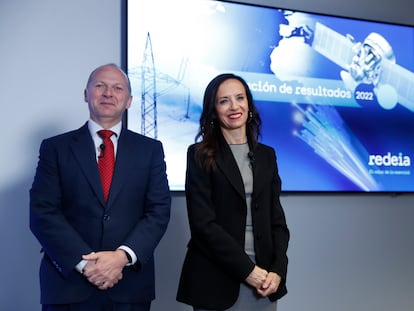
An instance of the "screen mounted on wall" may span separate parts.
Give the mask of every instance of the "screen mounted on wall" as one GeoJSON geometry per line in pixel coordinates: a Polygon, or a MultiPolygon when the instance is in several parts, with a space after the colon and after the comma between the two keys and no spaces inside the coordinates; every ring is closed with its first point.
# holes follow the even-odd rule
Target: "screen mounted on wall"
{"type": "Polygon", "coordinates": [[[127,70],[132,82],[134,101],[128,112],[128,127],[135,131],[162,141],[165,149],[168,176],[171,190],[184,190],[187,147],[194,142],[201,110],[203,92],[208,82],[217,74],[231,72],[241,76],[248,82],[263,122],[261,142],[273,146],[276,151],[283,192],[414,192],[414,177],[412,163],[414,156],[414,29],[408,26],[338,17],[238,3],[207,0],[152,0],[148,1],[128,1],[127,6],[127,70]]]}

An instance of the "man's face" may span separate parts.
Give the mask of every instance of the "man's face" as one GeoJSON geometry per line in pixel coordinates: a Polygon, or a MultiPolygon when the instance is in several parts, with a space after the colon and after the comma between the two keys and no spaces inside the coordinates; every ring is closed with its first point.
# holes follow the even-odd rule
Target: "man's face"
{"type": "Polygon", "coordinates": [[[132,100],[125,75],[120,70],[114,66],[105,66],[96,72],[94,76],[93,76],[84,93],[85,102],[87,102],[90,113],[90,118],[106,128],[113,126],[121,121],[123,112],[130,107],[132,100]]]}

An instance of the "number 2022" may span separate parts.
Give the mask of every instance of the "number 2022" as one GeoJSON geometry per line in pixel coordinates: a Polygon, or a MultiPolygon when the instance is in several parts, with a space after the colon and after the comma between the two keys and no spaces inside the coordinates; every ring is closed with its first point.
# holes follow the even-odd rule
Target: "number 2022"
{"type": "Polygon", "coordinates": [[[373,92],[360,91],[356,91],[355,94],[356,101],[357,100],[361,100],[370,101],[374,100],[374,96],[373,92]]]}

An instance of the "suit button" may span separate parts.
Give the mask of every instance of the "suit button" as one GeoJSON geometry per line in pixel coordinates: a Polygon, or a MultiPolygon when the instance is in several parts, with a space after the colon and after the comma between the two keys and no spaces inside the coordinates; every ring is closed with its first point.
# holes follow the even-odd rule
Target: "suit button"
{"type": "Polygon", "coordinates": [[[110,220],[110,215],[106,214],[103,216],[104,221],[105,220],[106,221],[110,220]]]}

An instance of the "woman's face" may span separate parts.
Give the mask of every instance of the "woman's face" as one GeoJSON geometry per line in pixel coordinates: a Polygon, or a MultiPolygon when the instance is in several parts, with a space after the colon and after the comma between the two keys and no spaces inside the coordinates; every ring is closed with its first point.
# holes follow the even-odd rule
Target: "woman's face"
{"type": "Polygon", "coordinates": [[[216,102],[215,106],[220,125],[223,131],[237,131],[241,130],[245,133],[248,116],[248,102],[245,89],[242,83],[236,79],[227,79],[219,86],[216,97],[216,102]]]}

